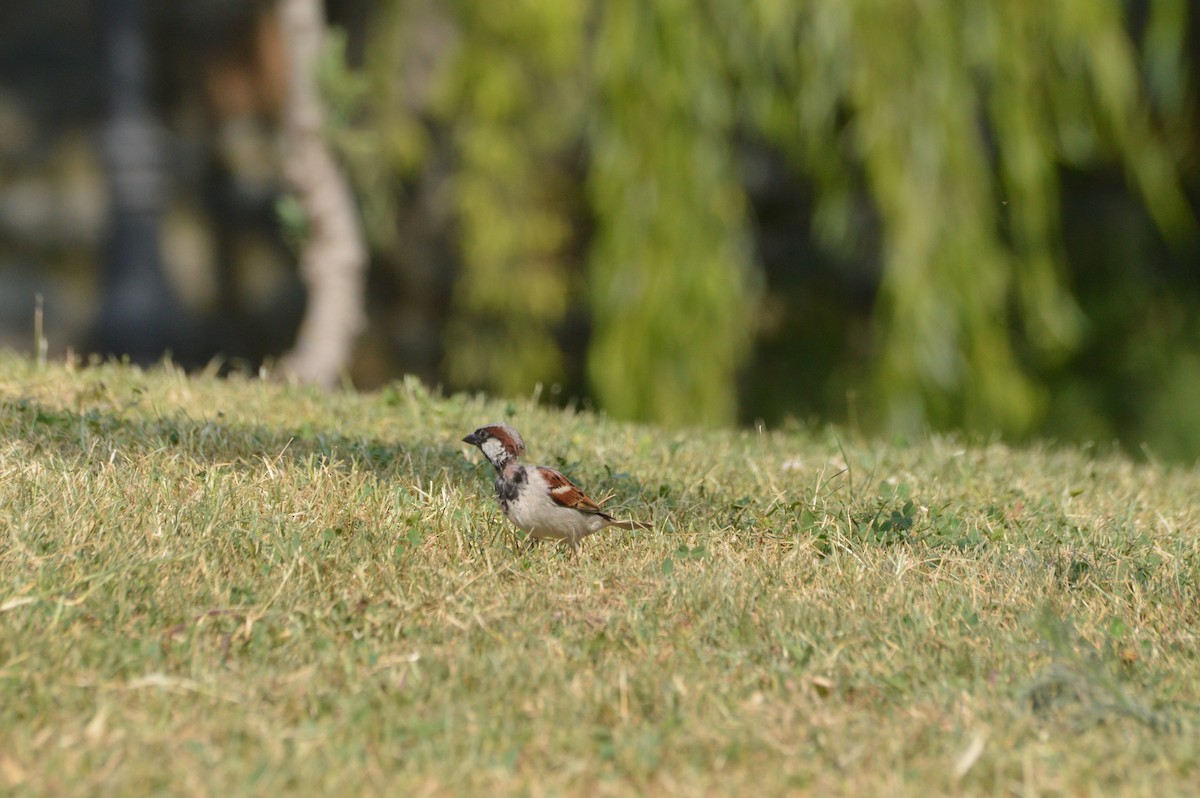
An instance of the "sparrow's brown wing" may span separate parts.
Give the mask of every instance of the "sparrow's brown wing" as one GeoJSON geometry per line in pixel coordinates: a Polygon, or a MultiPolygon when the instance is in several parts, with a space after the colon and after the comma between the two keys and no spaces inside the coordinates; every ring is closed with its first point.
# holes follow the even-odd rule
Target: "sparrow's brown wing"
{"type": "Polygon", "coordinates": [[[558,471],[545,467],[537,467],[538,472],[546,482],[552,499],[560,505],[584,512],[606,515],[596,503],[588,497],[566,477],[558,471]]]}

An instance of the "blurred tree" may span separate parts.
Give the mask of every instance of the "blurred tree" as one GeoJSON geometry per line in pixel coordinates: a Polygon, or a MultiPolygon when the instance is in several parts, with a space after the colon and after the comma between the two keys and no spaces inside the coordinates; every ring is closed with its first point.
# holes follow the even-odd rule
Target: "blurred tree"
{"type": "Polygon", "coordinates": [[[302,380],[332,387],[346,374],[355,341],[365,324],[364,304],[366,253],[353,196],[344,174],[325,141],[325,109],[318,88],[318,67],[327,30],[321,0],[280,0],[280,14],[289,60],[289,90],[285,108],[284,132],[286,147],[285,174],[304,213],[305,230],[301,256],[301,268],[308,290],[307,306],[294,349],[283,359],[283,369],[302,380]]]}
{"type": "MultiPolygon", "coordinates": [[[[426,104],[376,114],[398,130],[445,129],[454,143],[453,178],[445,184],[457,218],[462,260],[447,341],[446,372],[453,383],[517,393],[563,372],[558,332],[566,315],[588,307],[593,323],[587,370],[600,403],[620,415],[677,422],[727,423],[736,416],[735,384],[756,331],[759,278],[745,191],[745,153],[763,142],[783,153],[813,191],[812,231],[830,252],[851,250],[864,234],[864,217],[878,228],[880,272],[867,394],[876,419],[897,430],[956,425],[1024,432],[1043,417],[1048,403],[1042,374],[1076,349],[1090,329],[1067,277],[1060,220],[1060,173],[1118,163],[1162,232],[1175,238],[1195,234],[1195,220],[1178,185],[1178,165],[1193,148],[1190,87],[1182,62],[1191,10],[1185,0],[1146,0],[1140,40],[1120,0],[1059,0],[1049,3],[964,4],[953,0],[816,0],[806,3],[754,0],[457,3],[429,13],[426,3],[393,1],[369,49],[388,46],[419,14],[440,13],[450,28],[426,104]]],[[[375,87],[370,102],[395,104],[396,93],[375,87]]]]}
{"type": "Polygon", "coordinates": [[[736,169],[734,92],[728,77],[724,33],[703,10],[684,0],[649,3],[620,1],[603,4],[593,49],[592,72],[597,94],[590,142],[592,159],[588,182],[598,232],[591,255],[591,305],[597,324],[588,362],[593,388],[602,405],[621,416],[677,423],[728,423],[736,418],[736,375],[752,339],[751,267],[744,199],[736,169]]]}
{"type": "Polygon", "coordinates": [[[508,394],[527,392],[534,382],[562,380],[562,355],[553,334],[568,310],[567,260],[571,240],[573,187],[566,161],[581,132],[583,98],[584,13],[588,5],[580,0],[518,0],[510,3],[463,3],[455,6],[464,43],[437,100],[439,112],[453,121],[451,134],[458,168],[453,187],[464,267],[455,284],[452,315],[446,330],[446,376],[457,385],[481,385],[508,394]]]}
{"type": "MultiPolygon", "coordinates": [[[[868,2],[789,4],[760,0],[741,13],[724,5],[726,24],[741,34],[730,51],[738,56],[753,116],[817,183],[816,233],[834,246],[847,246],[856,234],[853,198],[858,178],[881,220],[883,270],[877,307],[876,407],[891,429],[909,430],[927,423],[1023,431],[1039,418],[1044,398],[1015,349],[1027,350],[1035,362],[1061,358],[1078,342],[1085,322],[1062,278],[1058,169],[1112,158],[1122,163],[1164,231],[1179,235],[1195,228],[1176,178],[1176,155],[1157,131],[1139,83],[1137,60],[1119,1],[1066,0],[1042,4],[971,4],[901,0],[883,5],[868,2]],[[769,72],[780,78],[773,82],[755,78],[769,72]]],[[[1156,58],[1177,56],[1186,25],[1159,26],[1156,58]]],[[[1178,0],[1158,0],[1151,7],[1180,24],[1187,12],[1178,0]]]]}

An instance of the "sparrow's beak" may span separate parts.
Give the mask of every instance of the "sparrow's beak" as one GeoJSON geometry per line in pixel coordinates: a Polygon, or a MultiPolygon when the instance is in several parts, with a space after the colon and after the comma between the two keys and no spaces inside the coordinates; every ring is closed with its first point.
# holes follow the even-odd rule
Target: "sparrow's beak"
{"type": "Polygon", "coordinates": [[[479,446],[482,442],[480,438],[477,434],[473,432],[462,439],[462,441],[472,445],[479,446]]]}

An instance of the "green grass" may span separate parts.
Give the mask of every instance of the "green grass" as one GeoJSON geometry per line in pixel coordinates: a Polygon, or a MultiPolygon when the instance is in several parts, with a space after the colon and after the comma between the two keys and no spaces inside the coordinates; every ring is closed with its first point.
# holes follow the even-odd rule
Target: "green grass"
{"type": "Polygon", "coordinates": [[[225,381],[109,366],[75,372],[0,355],[0,792],[34,795],[464,794],[1162,795],[1193,793],[1200,780],[1200,538],[1196,532],[1200,471],[1136,464],[1113,451],[1040,445],[1022,449],[941,437],[898,446],[825,429],[755,432],[664,431],[535,405],[437,394],[410,382],[374,395],[327,394],[236,377],[225,381]],[[584,541],[578,557],[546,544],[525,555],[492,500],[490,467],[459,439],[478,424],[506,419],[524,433],[533,460],[559,467],[623,514],[655,522],[654,532],[605,532],[584,541]]]}

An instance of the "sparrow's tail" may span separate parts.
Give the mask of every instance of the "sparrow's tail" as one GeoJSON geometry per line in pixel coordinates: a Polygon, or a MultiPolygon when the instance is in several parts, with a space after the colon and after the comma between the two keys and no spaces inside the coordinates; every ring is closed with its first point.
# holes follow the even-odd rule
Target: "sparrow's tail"
{"type": "Polygon", "coordinates": [[[631,531],[638,530],[649,530],[653,528],[651,524],[645,522],[633,520],[615,520],[609,525],[631,531]]]}

